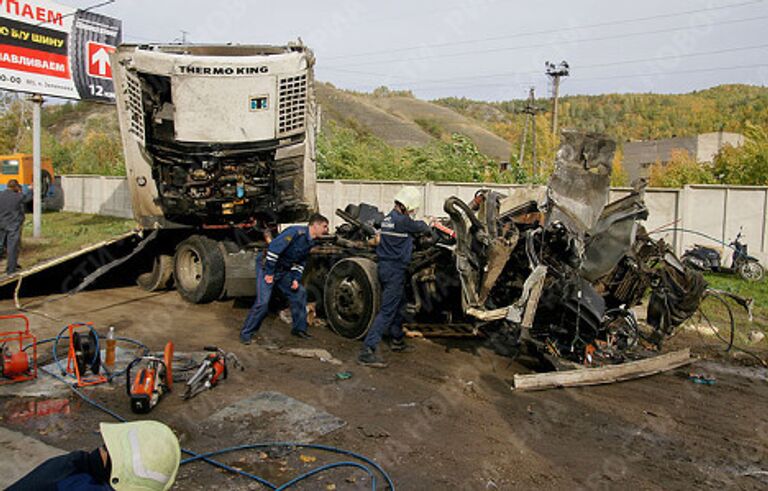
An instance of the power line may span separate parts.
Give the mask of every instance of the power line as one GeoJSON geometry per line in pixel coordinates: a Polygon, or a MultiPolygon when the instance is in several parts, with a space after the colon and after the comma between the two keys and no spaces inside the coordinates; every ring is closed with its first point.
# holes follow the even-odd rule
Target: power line
{"type": "MultiPolygon", "coordinates": [[[[334,66],[332,65],[325,68],[342,68],[352,66],[360,66],[393,62],[401,62],[420,61],[429,59],[457,57],[490,53],[511,51],[534,48],[547,47],[551,47],[551,42],[542,43],[509,47],[496,48],[441,54],[429,55],[418,57],[374,61],[370,61],[334,66]]],[[[713,23],[706,23],[680,27],[668,28],[646,31],[620,34],[590,38],[580,39],[579,42],[585,42],[602,41],[657,34],[689,30],[706,27],[712,27],[713,23]]],[[[758,21],[768,19],[768,15],[718,22],[718,26],[758,21]]]]}
{"type": "MultiPolygon", "coordinates": [[[[664,61],[673,59],[709,56],[751,50],[768,48],[768,44],[761,44],[757,45],[736,47],[709,51],[679,54],[656,57],[640,58],[629,60],[600,63],[584,65],[578,65],[577,72],[588,69],[601,68],[606,67],[651,62],[664,61]]],[[[428,85],[437,82],[445,82],[463,80],[479,80],[502,77],[533,75],[538,75],[541,71],[535,70],[536,71],[514,72],[502,72],[494,74],[488,74],[460,77],[454,77],[441,79],[417,80],[394,83],[390,87],[402,87],[406,86],[409,88],[418,87],[426,84],[428,85]]],[[[386,77],[392,75],[378,74],[343,69],[327,68],[322,68],[338,71],[381,77],[386,77]]]]}
{"type": "Polygon", "coordinates": [[[453,46],[503,40],[569,31],[617,25],[682,16],[698,13],[742,7],[763,3],[764,0],[753,0],[739,3],[672,13],[626,19],[622,19],[580,26],[560,27],[552,29],[526,32],[509,35],[451,42],[429,44],[353,54],[326,57],[327,60],[350,58],[409,51],[453,46]]]}
{"type": "MultiPolygon", "coordinates": [[[[60,18],[70,17],[76,15],[79,11],[85,12],[114,3],[117,0],[108,0],[101,2],[85,8],[83,9],[77,9],[71,13],[62,15],[60,18]]],[[[35,26],[41,26],[48,23],[52,23],[52,21],[42,21],[35,26]]]]}
{"type": "MultiPolygon", "coordinates": [[[[655,76],[671,76],[681,74],[712,72],[731,70],[763,68],[768,68],[768,64],[755,64],[751,65],[745,65],[682,70],[670,72],[659,72],[621,75],[601,77],[580,78],[570,79],[569,84],[589,81],[621,79],[626,78],[641,78],[655,76]]],[[[431,90],[444,89],[475,88],[509,87],[509,83],[494,83],[491,84],[455,85],[445,86],[434,86],[427,88],[422,88],[422,90],[433,89],[431,90]]]]}

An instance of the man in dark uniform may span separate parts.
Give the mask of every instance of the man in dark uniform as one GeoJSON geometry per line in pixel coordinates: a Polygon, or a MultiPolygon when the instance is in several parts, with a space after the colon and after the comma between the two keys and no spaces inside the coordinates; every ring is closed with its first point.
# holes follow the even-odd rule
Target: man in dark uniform
{"type": "Polygon", "coordinates": [[[6,189],[0,193],[0,257],[2,254],[3,248],[7,246],[7,259],[6,274],[10,275],[14,273],[18,267],[19,242],[20,244],[22,226],[25,218],[25,205],[29,203],[32,199],[32,192],[22,193],[22,189],[17,180],[11,179],[8,183],[6,189]]]}
{"type": "Polygon", "coordinates": [[[271,241],[265,253],[258,253],[256,263],[257,296],[240,332],[240,341],[244,344],[250,344],[252,336],[259,328],[267,313],[273,287],[275,284],[289,300],[293,326],[291,334],[300,338],[307,339],[312,336],[307,332],[306,308],[307,294],[301,282],[307,258],[316,238],[328,233],[328,219],[320,214],[313,214],[309,220],[308,226],[290,226],[271,241]]]}
{"type": "Polygon", "coordinates": [[[384,369],[387,365],[377,352],[377,346],[385,334],[390,336],[390,346],[393,352],[405,352],[410,348],[405,342],[402,328],[403,320],[402,311],[405,306],[405,292],[407,269],[410,262],[413,248],[413,234],[428,233],[430,229],[426,222],[413,220],[411,216],[418,209],[422,199],[420,191],[414,187],[409,186],[402,189],[395,197],[395,207],[385,218],[382,223],[376,252],[378,257],[378,275],[382,291],[381,308],[365,338],[363,347],[358,357],[358,362],[363,365],[384,369]]]}

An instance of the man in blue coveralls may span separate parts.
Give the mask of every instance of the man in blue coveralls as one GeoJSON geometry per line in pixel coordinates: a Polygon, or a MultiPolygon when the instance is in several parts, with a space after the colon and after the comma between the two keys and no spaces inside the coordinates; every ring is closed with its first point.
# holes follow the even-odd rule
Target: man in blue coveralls
{"type": "Polygon", "coordinates": [[[392,351],[398,353],[406,352],[410,347],[405,342],[402,328],[403,320],[402,311],[405,306],[405,292],[407,269],[410,262],[413,248],[413,234],[427,233],[431,230],[425,222],[412,219],[422,200],[420,191],[416,187],[408,186],[401,189],[395,197],[395,207],[383,220],[379,235],[379,242],[376,249],[378,260],[378,276],[382,289],[381,308],[365,338],[363,347],[358,357],[358,361],[361,365],[384,369],[387,365],[377,352],[377,347],[383,336],[387,334],[391,337],[390,346],[392,351]]]}
{"type": "Polygon", "coordinates": [[[256,299],[247,317],[240,333],[240,341],[247,345],[251,343],[252,336],[259,328],[267,313],[273,287],[276,286],[289,299],[293,326],[290,334],[306,340],[312,336],[307,331],[306,308],[307,296],[305,288],[300,284],[307,258],[316,238],[328,233],[328,219],[320,214],[313,214],[310,218],[307,226],[290,226],[271,241],[265,253],[258,253],[256,263],[256,299]]]}

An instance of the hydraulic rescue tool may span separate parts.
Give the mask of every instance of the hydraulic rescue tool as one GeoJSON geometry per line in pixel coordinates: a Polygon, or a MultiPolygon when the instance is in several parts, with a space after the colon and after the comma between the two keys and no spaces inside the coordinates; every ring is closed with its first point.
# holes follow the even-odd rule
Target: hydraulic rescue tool
{"type": "Polygon", "coordinates": [[[0,316],[0,320],[13,319],[22,319],[25,323],[25,329],[21,331],[14,331],[0,332],[0,385],[35,379],[37,375],[37,344],[36,337],[31,334],[28,317],[21,315],[0,316]],[[26,342],[28,350],[31,346],[32,352],[29,356],[23,347],[26,342]]]}
{"type": "Polygon", "coordinates": [[[169,341],[165,346],[163,358],[152,356],[145,356],[136,359],[130,363],[127,369],[127,390],[131,403],[131,409],[134,413],[141,414],[148,413],[159,401],[164,394],[171,391],[173,380],[172,365],[174,353],[174,344],[169,341]],[[132,370],[136,365],[142,365],[134,378],[131,377],[132,370]]]}
{"type": "Polygon", "coordinates": [[[201,363],[195,373],[187,382],[183,399],[189,399],[200,393],[217,385],[220,380],[226,379],[228,374],[227,364],[228,360],[234,368],[239,368],[241,371],[245,369],[237,357],[232,353],[227,353],[217,347],[208,346],[203,349],[210,352],[201,363]]]}
{"type": "Polygon", "coordinates": [[[68,328],[69,335],[69,346],[66,373],[75,378],[78,387],[90,386],[106,382],[108,378],[100,374],[101,364],[98,336],[93,327],[93,322],[69,324],[68,328]],[[90,369],[91,375],[87,375],[90,369]]]}

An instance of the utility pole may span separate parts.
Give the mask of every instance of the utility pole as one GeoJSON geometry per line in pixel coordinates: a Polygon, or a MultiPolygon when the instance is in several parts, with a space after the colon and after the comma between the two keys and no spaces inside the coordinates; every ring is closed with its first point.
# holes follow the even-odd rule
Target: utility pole
{"type": "Polygon", "coordinates": [[[546,71],[546,75],[552,79],[553,87],[553,98],[552,121],[551,132],[555,135],[557,134],[558,120],[558,105],[560,81],[561,77],[569,76],[569,66],[567,62],[563,61],[556,65],[548,61],[545,63],[546,71]]]}
{"type": "Polygon", "coordinates": [[[41,211],[42,207],[41,164],[41,113],[44,100],[40,94],[34,94],[30,99],[33,104],[33,237],[38,238],[41,236],[41,211]]]}
{"type": "Polygon", "coordinates": [[[545,110],[541,107],[535,105],[535,92],[533,86],[529,90],[529,94],[526,105],[522,109],[516,112],[527,115],[525,117],[520,149],[519,160],[519,165],[522,170],[524,164],[525,148],[527,137],[528,126],[531,125],[532,133],[532,175],[538,176],[538,167],[536,143],[536,132],[535,115],[545,110]]]}
{"type": "Polygon", "coordinates": [[[181,36],[176,38],[173,40],[174,42],[178,41],[179,42],[183,45],[187,44],[187,34],[189,34],[189,31],[181,30],[178,31],[181,33],[181,36]]]}

